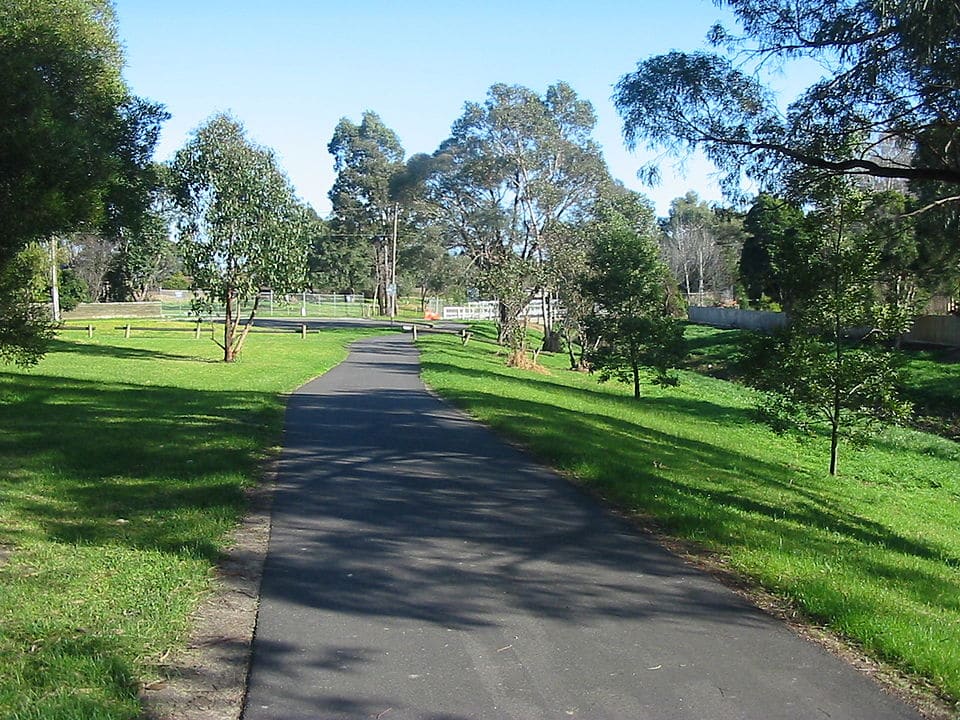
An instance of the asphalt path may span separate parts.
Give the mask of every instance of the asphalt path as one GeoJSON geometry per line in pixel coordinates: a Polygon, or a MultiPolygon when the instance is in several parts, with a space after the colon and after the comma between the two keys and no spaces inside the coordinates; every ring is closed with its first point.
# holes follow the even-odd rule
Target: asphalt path
{"type": "Polygon", "coordinates": [[[455,720],[578,718],[589,720],[756,719],[919,720],[919,716],[837,658],[801,639],[709,577],[689,567],[577,489],[427,392],[418,378],[418,355],[408,336],[396,334],[360,341],[344,363],[298,390],[290,400],[244,718],[248,720],[382,719],[455,720]]]}

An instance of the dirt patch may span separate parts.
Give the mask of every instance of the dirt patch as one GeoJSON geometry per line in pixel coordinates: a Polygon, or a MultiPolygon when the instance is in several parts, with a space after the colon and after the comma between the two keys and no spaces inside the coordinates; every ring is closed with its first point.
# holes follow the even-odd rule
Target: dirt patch
{"type": "Polygon", "coordinates": [[[8,545],[0,544],[0,567],[2,567],[8,563],[14,552],[14,546],[8,545]]]}
{"type": "Polygon", "coordinates": [[[544,375],[551,375],[550,370],[538,362],[539,352],[535,352],[530,355],[525,351],[517,351],[510,354],[505,362],[507,366],[534,372],[544,375]]]}
{"type": "Polygon", "coordinates": [[[274,459],[260,485],[247,492],[249,512],[240,525],[231,535],[227,550],[217,568],[214,592],[204,601],[191,618],[192,631],[186,648],[163,661],[161,668],[162,680],[144,685],[140,691],[144,720],[237,720],[242,714],[253,637],[259,604],[260,583],[269,540],[271,504],[277,464],[274,459]]]}

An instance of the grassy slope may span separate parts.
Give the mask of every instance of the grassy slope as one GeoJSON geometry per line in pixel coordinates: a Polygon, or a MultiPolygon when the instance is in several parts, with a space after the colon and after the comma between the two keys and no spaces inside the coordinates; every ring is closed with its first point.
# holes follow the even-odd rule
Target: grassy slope
{"type": "Polygon", "coordinates": [[[209,585],[211,569],[223,539],[243,510],[242,488],[257,477],[260,464],[279,440],[283,410],[282,393],[327,370],[345,356],[345,343],[358,333],[328,332],[302,340],[296,335],[251,335],[241,361],[229,367],[215,361],[220,351],[209,339],[193,340],[189,333],[151,334],[124,339],[113,321],[103,321],[92,341],[77,332],[62,336],[39,366],[25,372],[0,366],[0,718],[135,718],[139,713],[135,683],[151,675],[150,665],[183,639],[187,617],[209,585]]]}
{"type": "Polygon", "coordinates": [[[842,478],[830,478],[826,472],[827,445],[819,439],[802,444],[778,436],[753,421],[750,392],[735,384],[686,372],[678,389],[645,388],[646,396],[635,403],[624,386],[598,384],[594,378],[565,370],[563,357],[542,358],[553,369],[549,377],[506,368],[491,343],[479,339],[462,348],[456,338],[429,336],[421,340],[424,380],[476,417],[519,441],[549,463],[599,488],[618,502],[656,518],[661,527],[675,536],[696,541],[728,558],[735,569],[796,603],[872,653],[926,677],[957,700],[960,691],[960,445],[941,438],[902,430],[889,431],[863,451],[845,450],[841,457],[842,478]]]}
{"type": "MultiPolygon", "coordinates": [[[[903,350],[905,358],[903,396],[914,404],[917,415],[917,425],[955,439],[960,438],[960,363],[956,350],[903,350]]],[[[696,325],[687,325],[686,335],[691,351],[688,367],[714,376],[729,377],[735,375],[740,342],[750,332],[739,330],[728,330],[696,325]]]]}

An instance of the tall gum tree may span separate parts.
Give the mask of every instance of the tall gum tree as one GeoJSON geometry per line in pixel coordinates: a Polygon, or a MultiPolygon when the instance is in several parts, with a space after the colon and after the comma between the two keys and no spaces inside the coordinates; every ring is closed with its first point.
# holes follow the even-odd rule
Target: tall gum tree
{"type": "MultiPolygon", "coordinates": [[[[782,189],[771,183],[793,176],[799,168],[822,174],[897,179],[907,182],[926,200],[926,209],[960,201],[960,64],[956,61],[960,38],[960,5],[952,0],[725,0],[717,3],[732,10],[742,28],[742,35],[716,25],[707,36],[712,49],[671,53],[642,60],[634,71],[620,78],[614,100],[623,119],[625,138],[630,146],[644,145],[680,156],[699,148],[720,169],[726,190],[736,194],[743,174],[763,179],[770,191],[782,189]],[[796,59],[813,60],[823,69],[823,76],[790,101],[785,109],[761,76],[796,59]]],[[[655,165],[646,167],[647,175],[656,175],[655,165]]]]}
{"type": "Polygon", "coordinates": [[[221,113],[200,127],[174,158],[171,168],[171,186],[178,208],[177,239],[187,273],[192,275],[195,289],[202,292],[202,303],[221,302],[226,310],[222,346],[225,362],[233,362],[241,350],[259,306],[259,290],[268,287],[280,293],[302,289],[306,265],[307,243],[305,239],[307,211],[297,200],[290,182],[279,167],[273,152],[249,141],[240,122],[221,113]],[[245,326],[240,331],[241,305],[254,298],[245,326]]]}
{"type": "Polygon", "coordinates": [[[386,126],[375,112],[365,111],[359,125],[343,117],[336,127],[328,149],[334,159],[334,166],[337,176],[329,195],[332,205],[331,235],[338,245],[351,246],[355,249],[350,253],[344,247],[336,252],[343,257],[370,257],[368,264],[373,272],[378,308],[381,315],[395,314],[395,294],[388,293],[388,286],[395,281],[391,239],[399,207],[392,192],[392,183],[404,168],[404,150],[395,132],[386,126]]]}
{"type": "MultiPolygon", "coordinates": [[[[0,273],[29,242],[107,224],[118,217],[135,215],[146,203],[151,178],[150,161],[165,114],[161,107],[133,96],[122,77],[123,60],[112,3],[105,0],[5,0],[0,5],[0,233],[0,273]]],[[[15,315],[3,314],[0,321],[8,326],[0,341],[8,348],[3,357],[36,361],[46,331],[38,313],[5,304],[15,315]],[[29,353],[16,353],[18,336],[29,353]]],[[[15,267],[5,274],[7,282],[23,274],[15,267]]]]}
{"type": "MultiPolygon", "coordinates": [[[[448,247],[458,249],[472,260],[482,288],[500,301],[499,340],[510,347],[512,360],[519,360],[525,352],[526,334],[518,315],[533,297],[547,288],[545,266],[559,237],[569,233],[565,222],[592,204],[609,175],[597,144],[590,136],[597,120],[592,106],[564,82],[550,86],[542,96],[525,87],[497,84],[491,87],[484,103],[466,102],[463,115],[454,123],[451,135],[431,157],[415,156],[408,164],[408,171],[421,179],[424,196],[435,209],[435,221],[441,225],[448,247]]],[[[554,330],[549,317],[545,322],[548,335],[554,330]]]]}

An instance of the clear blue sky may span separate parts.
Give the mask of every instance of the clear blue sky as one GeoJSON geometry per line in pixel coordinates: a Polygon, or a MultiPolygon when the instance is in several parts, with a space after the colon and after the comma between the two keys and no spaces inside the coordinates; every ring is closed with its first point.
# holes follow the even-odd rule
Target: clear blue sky
{"type": "Polygon", "coordinates": [[[685,176],[672,173],[670,160],[663,169],[664,183],[656,189],[642,187],[634,176],[645,156],[628,153],[623,146],[620,120],[610,100],[614,83],[645,57],[671,49],[698,49],[712,23],[726,16],[708,0],[551,2],[541,0],[351,1],[245,0],[115,0],[121,37],[126,47],[127,79],[135,93],[165,104],[172,117],[165,126],[157,159],[169,159],[198,125],[215,112],[227,110],[244,123],[252,139],[276,150],[299,195],[324,215],[329,211],[327,193],[334,179],[331,156],[325,151],[337,121],[345,116],[358,123],[363,110],[374,110],[399,136],[408,154],[433,151],[444,140],[466,101],[481,101],[493,83],[521,84],[542,93],[549,84],[563,79],[594,105],[599,119],[595,133],[614,176],[651,197],[664,215],[671,199],[691,189],[710,200],[720,199],[706,163],[690,163],[685,176]]]}

